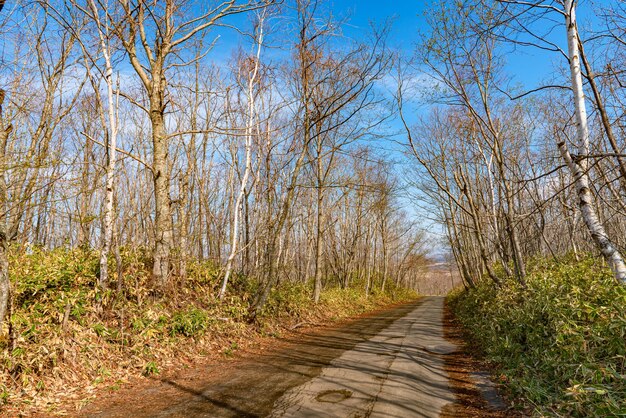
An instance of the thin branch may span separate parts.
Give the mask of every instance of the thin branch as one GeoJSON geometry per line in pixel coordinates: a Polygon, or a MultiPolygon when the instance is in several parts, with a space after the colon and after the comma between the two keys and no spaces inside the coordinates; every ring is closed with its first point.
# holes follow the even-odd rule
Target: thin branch
{"type": "MultiPolygon", "coordinates": [[[[154,170],[152,166],[139,157],[125,150],[115,147],[116,151],[129,157],[134,160],[138,162],[153,172],[154,172],[154,170]]],[[[89,140],[101,146],[106,148],[107,146],[101,142],[92,137],[86,133],[85,132],[81,132],[81,134],[87,138],[89,140]]]]}

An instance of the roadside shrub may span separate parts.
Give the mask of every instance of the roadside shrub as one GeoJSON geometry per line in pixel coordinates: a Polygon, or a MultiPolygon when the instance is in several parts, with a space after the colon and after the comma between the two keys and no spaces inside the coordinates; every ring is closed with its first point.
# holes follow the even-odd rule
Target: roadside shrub
{"type": "Polygon", "coordinates": [[[142,374],[146,376],[156,375],[160,373],[160,371],[158,367],[154,361],[150,361],[144,366],[142,374]]]}
{"type": "Polygon", "coordinates": [[[14,304],[19,307],[34,304],[39,301],[43,303],[57,298],[59,293],[67,293],[77,289],[82,286],[94,286],[96,279],[96,274],[98,267],[97,252],[85,250],[57,249],[49,251],[34,246],[25,251],[9,251],[9,257],[10,269],[9,273],[13,284],[14,304]]]}
{"type": "Polygon", "coordinates": [[[190,259],[187,264],[187,268],[188,280],[199,286],[209,286],[215,290],[219,285],[220,268],[211,260],[206,260],[190,259]]]}
{"type": "Polygon", "coordinates": [[[170,333],[173,337],[178,334],[188,337],[192,337],[202,335],[208,327],[208,321],[209,319],[206,311],[193,307],[192,307],[185,310],[177,312],[173,315],[171,321],[170,333]]]}
{"type": "Polygon", "coordinates": [[[559,263],[542,259],[530,266],[526,289],[511,281],[496,289],[489,281],[483,281],[475,288],[465,292],[458,292],[450,295],[450,304],[460,322],[483,351],[488,359],[495,363],[515,396],[520,397],[535,405],[539,413],[561,416],[614,416],[626,414],[626,289],[614,280],[610,271],[600,260],[590,257],[580,261],[569,259],[559,263]]]}
{"type": "Polygon", "coordinates": [[[307,311],[312,303],[311,297],[312,293],[312,285],[308,285],[300,283],[286,283],[278,286],[271,290],[267,303],[263,310],[263,315],[274,316],[286,316],[286,315],[299,317],[303,313],[307,311]]]}

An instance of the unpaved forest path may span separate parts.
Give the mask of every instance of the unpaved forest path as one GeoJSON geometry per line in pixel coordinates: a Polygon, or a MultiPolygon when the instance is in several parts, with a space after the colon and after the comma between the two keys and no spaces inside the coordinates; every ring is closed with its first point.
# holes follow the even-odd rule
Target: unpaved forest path
{"type": "Polygon", "coordinates": [[[218,364],[206,371],[206,375],[216,375],[201,382],[182,379],[160,381],[156,387],[133,394],[120,394],[119,401],[107,402],[106,407],[99,402],[83,410],[83,416],[118,417],[396,417],[438,417],[443,412],[448,416],[470,416],[458,412],[463,408],[452,408],[456,400],[454,386],[471,384],[457,374],[451,380],[446,368],[446,358],[457,351],[457,346],[445,339],[443,330],[444,297],[433,296],[355,320],[337,327],[302,334],[288,341],[275,351],[238,361],[225,371],[218,364]]]}

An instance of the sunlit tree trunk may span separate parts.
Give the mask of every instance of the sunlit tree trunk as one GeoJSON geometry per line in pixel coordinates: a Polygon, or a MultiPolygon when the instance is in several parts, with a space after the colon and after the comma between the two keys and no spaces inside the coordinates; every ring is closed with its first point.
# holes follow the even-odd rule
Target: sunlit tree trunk
{"type": "MultiPolygon", "coordinates": [[[[9,267],[7,249],[8,251],[9,232],[6,227],[7,223],[5,217],[0,215],[0,332],[9,306],[10,292],[9,267]]],[[[13,129],[11,124],[5,124],[2,108],[5,97],[5,91],[0,88],[0,211],[5,211],[8,203],[8,193],[5,175],[7,160],[5,153],[8,139],[13,129]]]]}
{"type": "Polygon", "coordinates": [[[616,279],[626,285],[626,265],[622,255],[609,238],[604,227],[600,221],[594,203],[594,199],[591,191],[588,172],[589,140],[589,132],[581,69],[581,62],[579,50],[579,41],[574,0],[565,0],[564,7],[566,20],[568,52],[569,60],[571,83],[575,108],[578,155],[574,157],[569,151],[566,142],[557,138],[559,150],[569,169],[574,180],[578,197],[578,204],[584,221],[596,245],[611,268],[616,279]]]}
{"type": "MultiPolygon", "coordinates": [[[[234,206],[233,224],[231,234],[230,253],[226,265],[224,276],[218,296],[222,300],[225,294],[229,278],[233,268],[233,264],[238,252],[240,214],[241,216],[243,201],[246,196],[246,191],[252,170],[252,157],[253,135],[257,133],[258,123],[256,115],[255,92],[259,70],[261,51],[263,43],[263,36],[264,14],[262,14],[258,22],[258,32],[255,40],[257,48],[253,67],[247,75],[248,79],[246,94],[246,98],[248,103],[246,124],[245,131],[245,166],[240,186],[234,206]]],[[[246,67],[243,62],[242,65],[245,71],[246,67]]]]}

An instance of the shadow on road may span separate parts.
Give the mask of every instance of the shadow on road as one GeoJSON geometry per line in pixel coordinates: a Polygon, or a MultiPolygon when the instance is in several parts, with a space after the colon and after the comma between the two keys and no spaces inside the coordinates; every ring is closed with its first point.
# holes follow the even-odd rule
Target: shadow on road
{"type": "MultiPolygon", "coordinates": [[[[156,379],[154,385],[138,393],[121,390],[117,400],[109,401],[106,406],[97,402],[82,410],[79,416],[103,417],[263,417],[271,413],[274,404],[285,392],[314,378],[328,365],[346,351],[354,349],[358,344],[366,342],[395,321],[413,311],[422,301],[416,301],[351,321],[340,326],[304,332],[285,339],[281,339],[277,350],[253,357],[229,362],[227,373],[220,373],[222,364],[211,364],[200,374],[203,378],[191,380],[182,375],[174,379],[156,379]],[[128,403],[129,398],[137,400],[128,403]]],[[[402,346],[391,340],[374,345],[357,347],[358,352],[374,351],[381,354],[399,350],[402,346]]],[[[350,366],[364,373],[376,374],[382,371],[365,363],[350,366]]]]}

